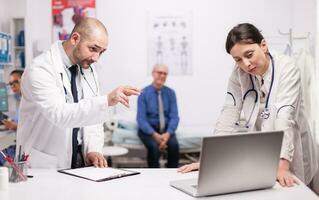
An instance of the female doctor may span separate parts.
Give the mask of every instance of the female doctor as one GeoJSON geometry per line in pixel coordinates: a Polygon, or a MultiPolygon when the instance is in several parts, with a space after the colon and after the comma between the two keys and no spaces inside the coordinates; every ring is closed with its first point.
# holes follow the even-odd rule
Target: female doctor
{"type": "MultiPolygon", "coordinates": [[[[317,169],[317,163],[315,153],[315,147],[312,140],[308,123],[305,114],[301,89],[300,72],[293,62],[289,57],[275,53],[269,52],[267,44],[264,38],[256,27],[251,24],[245,23],[236,26],[229,32],[226,43],[226,51],[232,56],[236,63],[229,80],[226,101],[216,125],[214,134],[231,133],[242,131],[261,131],[284,130],[284,135],[280,158],[279,167],[277,173],[277,179],[282,186],[292,186],[297,182],[292,175],[293,174],[306,183],[310,183],[317,169]],[[244,122],[240,120],[242,115],[244,122]]],[[[183,166],[178,170],[183,173],[199,169],[199,163],[195,163],[183,166]]]]}

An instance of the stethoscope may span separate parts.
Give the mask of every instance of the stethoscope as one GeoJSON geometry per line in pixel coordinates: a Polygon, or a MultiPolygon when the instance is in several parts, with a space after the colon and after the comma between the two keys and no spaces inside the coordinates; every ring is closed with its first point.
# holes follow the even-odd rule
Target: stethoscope
{"type": "Polygon", "coordinates": [[[87,84],[94,95],[94,96],[98,96],[98,87],[95,75],[94,74],[93,70],[91,66],[91,64],[89,67],[91,71],[94,81],[95,85],[95,91],[94,91],[92,86],[91,85],[88,81],[82,69],[82,67],[80,67],[80,72],[87,84]]]}
{"type": "MultiPolygon", "coordinates": [[[[83,77],[85,81],[89,87],[92,92],[94,96],[98,96],[98,87],[95,75],[94,74],[93,70],[90,64],[89,68],[90,66],[90,70],[92,74],[94,81],[96,90],[94,91],[92,86],[88,81],[82,69],[83,68],[79,66],[80,70],[80,73],[83,77]]],[[[66,95],[67,95],[67,91],[64,85],[63,86],[65,94],[66,95]]],[[[62,81],[63,84],[63,75],[64,74],[60,73],[62,81]]]]}
{"type": "MultiPolygon", "coordinates": [[[[275,63],[273,58],[271,54],[268,54],[270,57],[272,64],[272,72],[270,86],[265,105],[265,107],[259,116],[263,119],[267,119],[270,117],[269,100],[272,91],[275,74],[275,63]]],[[[258,93],[255,87],[252,76],[250,75],[249,75],[252,87],[252,88],[247,91],[244,95],[243,98],[243,103],[249,94],[250,93],[254,93],[255,96],[254,105],[247,121],[245,124],[245,128],[249,128],[250,121],[252,117],[256,105],[258,100],[258,93]]],[[[279,112],[282,108],[289,107],[290,107],[294,109],[296,108],[292,105],[282,105],[277,111],[276,117],[277,117],[279,112]]],[[[234,96],[231,92],[227,92],[227,94],[231,95],[234,101],[234,106],[236,106],[236,101],[234,96]]],[[[239,126],[240,125],[239,121],[235,123],[235,124],[239,126]]]]}
{"type": "MultiPolygon", "coordinates": [[[[262,119],[268,119],[270,116],[269,104],[269,100],[271,93],[273,85],[275,73],[274,75],[275,67],[273,56],[272,58],[271,54],[268,54],[270,57],[272,64],[272,72],[270,86],[265,105],[265,107],[261,113],[260,116],[262,119]]],[[[258,99],[258,93],[255,87],[252,76],[250,73],[249,77],[251,82],[252,88],[247,91],[244,95],[243,98],[243,102],[245,102],[246,98],[250,93],[254,93],[255,96],[254,105],[247,121],[245,124],[245,128],[249,128],[249,124],[256,106],[258,99]]],[[[233,95],[229,92],[228,92],[232,97],[234,101],[234,105],[236,106],[236,101],[233,95]]],[[[239,125],[239,121],[234,124],[239,125]]]]}

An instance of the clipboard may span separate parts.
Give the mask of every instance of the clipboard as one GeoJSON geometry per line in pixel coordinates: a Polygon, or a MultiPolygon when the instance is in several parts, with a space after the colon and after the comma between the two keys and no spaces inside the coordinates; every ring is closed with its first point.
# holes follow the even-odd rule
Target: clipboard
{"type": "Polygon", "coordinates": [[[87,167],[86,167],[71,169],[70,168],[66,169],[57,170],[58,172],[69,175],[97,182],[101,182],[110,180],[129,176],[140,174],[140,172],[130,171],[131,170],[113,168],[109,167],[105,168],[98,168],[93,166],[89,166],[87,167]]]}

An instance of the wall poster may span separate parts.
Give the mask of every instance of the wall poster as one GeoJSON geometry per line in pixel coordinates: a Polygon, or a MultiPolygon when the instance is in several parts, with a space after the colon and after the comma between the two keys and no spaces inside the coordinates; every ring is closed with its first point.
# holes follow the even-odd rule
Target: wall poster
{"type": "Polygon", "coordinates": [[[79,22],[79,20],[83,17],[95,17],[96,15],[96,10],[95,6],[96,6],[95,0],[52,0],[52,5],[53,27],[53,41],[60,40],[64,40],[68,39],[73,28],[75,24],[79,22]]]}
{"type": "Polygon", "coordinates": [[[172,75],[192,75],[192,13],[187,11],[186,13],[164,14],[149,14],[148,33],[148,74],[151,74],[152,69],[155,64],[166,64],[169,69],[169,73],[172,75]]]}

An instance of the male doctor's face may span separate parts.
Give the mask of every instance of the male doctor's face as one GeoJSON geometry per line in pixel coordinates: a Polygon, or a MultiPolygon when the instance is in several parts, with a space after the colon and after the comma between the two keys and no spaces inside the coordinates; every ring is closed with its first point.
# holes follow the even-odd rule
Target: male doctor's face
{"type": "Polygon", "coordinates": [[[74,46],[73,53],[73,57],[76,63],[78,64],[85,69],[89,68],[91,64],[97,62],[102,53],[106,50],[108,41],[107,35],[106,35],[102,33],[94,33],[93,35],[85,37],[79,35],[79,39],[78,43],[74,46]]]}
{"type": "Polygon", "coordinates": [[[263,40],[261,44],[253,43],[255,44],[237,43],[235,44],[230,51],[231,56],[232,56],[236,63],[241,69],[247,73],[254,75],[259,75],[261,76],[267,71],[269,63],[269,59],[267,55],[267,52],[268,48],[265,41],[263,40]]]}

